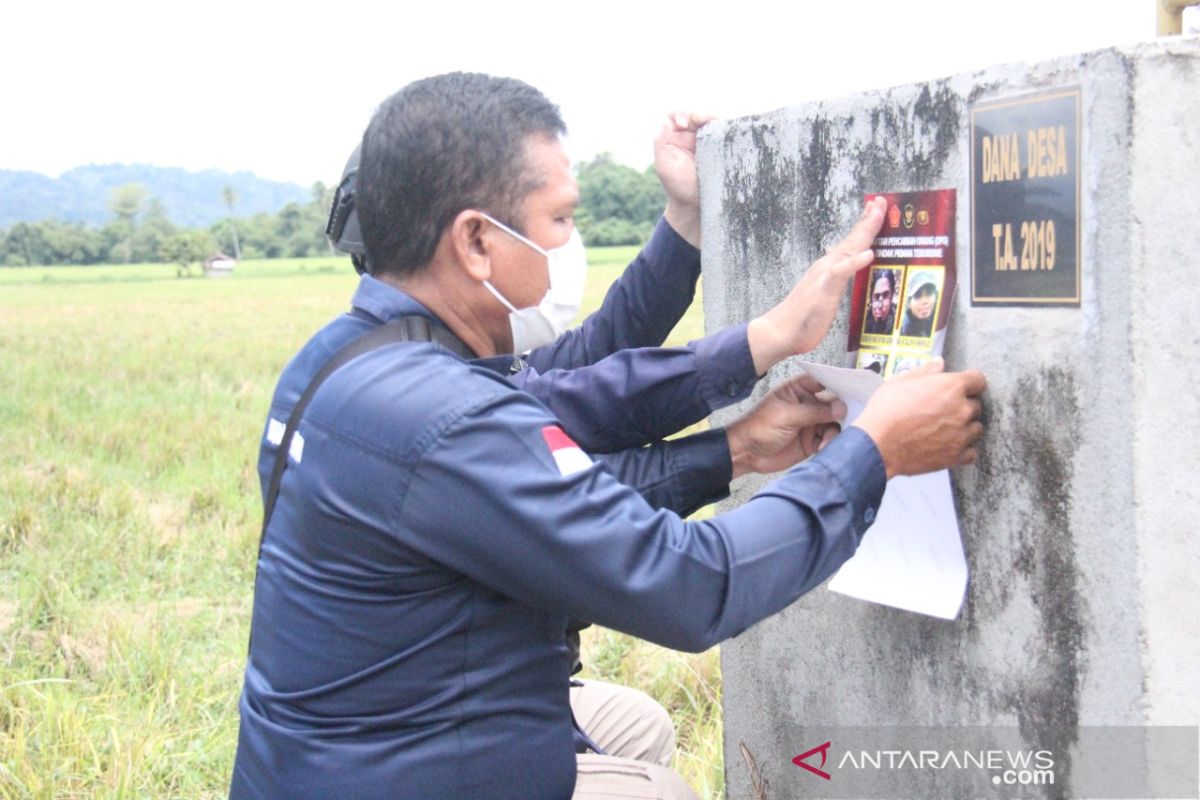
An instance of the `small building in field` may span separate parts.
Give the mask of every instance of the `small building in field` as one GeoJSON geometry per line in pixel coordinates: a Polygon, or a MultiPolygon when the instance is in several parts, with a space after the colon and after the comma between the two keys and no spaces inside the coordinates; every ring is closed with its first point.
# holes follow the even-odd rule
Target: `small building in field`
{"type": "Polygon", "coordinates": [[[204,260],[202,266],[205,275],[211,277],[219,277],[226,276],[232,273],[237,263],[235,259],[223,253],[218,252],[204,260]]]}

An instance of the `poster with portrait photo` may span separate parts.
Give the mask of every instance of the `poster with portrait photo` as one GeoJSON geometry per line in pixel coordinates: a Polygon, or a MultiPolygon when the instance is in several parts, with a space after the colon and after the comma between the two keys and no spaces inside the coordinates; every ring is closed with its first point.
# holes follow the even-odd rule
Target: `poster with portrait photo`
{"type": "Polygon", "coordinates": [[[887,352],[860,350],[857,359],[855,366],[857,368],[870,370],[883,377],[887,374],[886,371],[888,366],[889,356],[887,352]]]}
{"type": "Polygon", "coordinates": [[[933,335],[934,325],[943,295],[942,288],[944,284],[944,268],[937,266],[920,266],[910,265],[906,270],[902,304],[900,313],[899,346],[907,348],[924,348],[933,335]]]}
{"type": "MultiPolygon", "coordinates": [[[[882,197],[888,202],[883,225],[872,245],[874,261],[855,275],[850,314],[846,364],[858,367],[860,352],[887,355],[889,359],[885,377],[897,371],[901,355],[908,360],[918,357],[927,358],[941,354],[956,285],[956,192],[952,189],[877,194],[866,197],[882,197]]],[[[864,357],[863,364],[874,363],[874,357],[864,357]]]]}
{"type": "Polygon", "coordinates": [[[891,374],[896,375],[915,369],[930,360],[931,355],[901,355],[896,356],[891,374]]]}
{"type": "Polygon", "coordinates": [[[870,270],[868,285],[869,292],[866,311],[864,315],[861,342],[863,346],[890,346],[897,327],[903,283],[903,269],[891,267],[878,267],[870,270]]]}

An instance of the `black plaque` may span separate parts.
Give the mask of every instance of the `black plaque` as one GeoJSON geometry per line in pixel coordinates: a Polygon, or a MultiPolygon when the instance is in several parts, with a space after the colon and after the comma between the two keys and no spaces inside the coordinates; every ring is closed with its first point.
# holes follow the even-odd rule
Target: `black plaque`
{"type": "Polygon", "coordinates": [[[1080,91],[1078,86],[1047,93],[976,104],[971,108],[972,178],[972,305],[1080,305],[1080,91]]]}

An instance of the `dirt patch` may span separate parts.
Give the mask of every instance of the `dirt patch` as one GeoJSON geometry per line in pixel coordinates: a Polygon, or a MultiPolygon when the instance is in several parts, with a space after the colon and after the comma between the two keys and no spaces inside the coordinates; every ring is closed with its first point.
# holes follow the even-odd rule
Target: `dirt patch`
{"type": "Polygon", "coordinates": [[[4,600],[0,599],[0,632],[7,631],[16,621],[19,611],[19,603],[14,600],[4,600]]]}
{"type": "Polygon", "coordinates": [[[80,668],[90,677],[95,677],[101,674],[107,662],[107,646],[104,641],[92,636],[82,636],[78,637],[67,634],[63,634],[58,637],[58,649],[68,670],[73,672],[80,668]]]}
{"type": "Polygon", "coordinates": [[[209,607],[216,605],[214,602],[200,598],[191,597],[181,599],[174,604],[174,611],[177,617],[185,620],[193,618],[209,607]]]}
{"type": "Polygon", "coordinates": [[[168,545],[177,541],[180,537],[182,526],[186,513],[180,504],[166,499],[159,498],[149,502],[146,508],[146,513],[157,542],[163,545],[168,545]]]}

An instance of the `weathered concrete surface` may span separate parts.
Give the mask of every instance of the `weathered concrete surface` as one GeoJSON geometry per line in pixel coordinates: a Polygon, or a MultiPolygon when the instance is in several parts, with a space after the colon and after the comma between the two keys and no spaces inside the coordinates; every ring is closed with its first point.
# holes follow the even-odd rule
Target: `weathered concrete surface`
{"type": "MultiPolygon", "coordinates": [[[[1023,735],[1066,750],[1078,725],[1200,724],[1200,489],[1200,395],[1196,377],[1200,354],[1200,136],[1200,40],[1189,38],[1090,53],[1034,65],[1014,65],[713,124],[700,137],[706,325],[712,330],[764,311],[854,222],[867,192],[958,188],[957,259],[960,279],[945,354],[950,368],[979,367],[988,375],[987,433],[978,465],[955,473],[956,501],[973,577],[964,610],[957,622],[943,622],[818,591],[724,646],[726,780],[730,799],[754,797],[739,745],[745,742],[770,782],[770,798],[802,797],[814,788],[789,759],[820,741],[796,741],[797,729],[849,725],[1019,725],[1023,735]],[[1074,85],[1082,87],[1082,308],[970,307],[970,103],[1074,85]]],[[[843,364],[848,302],[814,360],[843,364]]],[[[762,483],[740,483],[725,507],[737,506],[762,483]]],[[[785,363],[769,377],[776,379],[795,370],[785,363]]]]}

